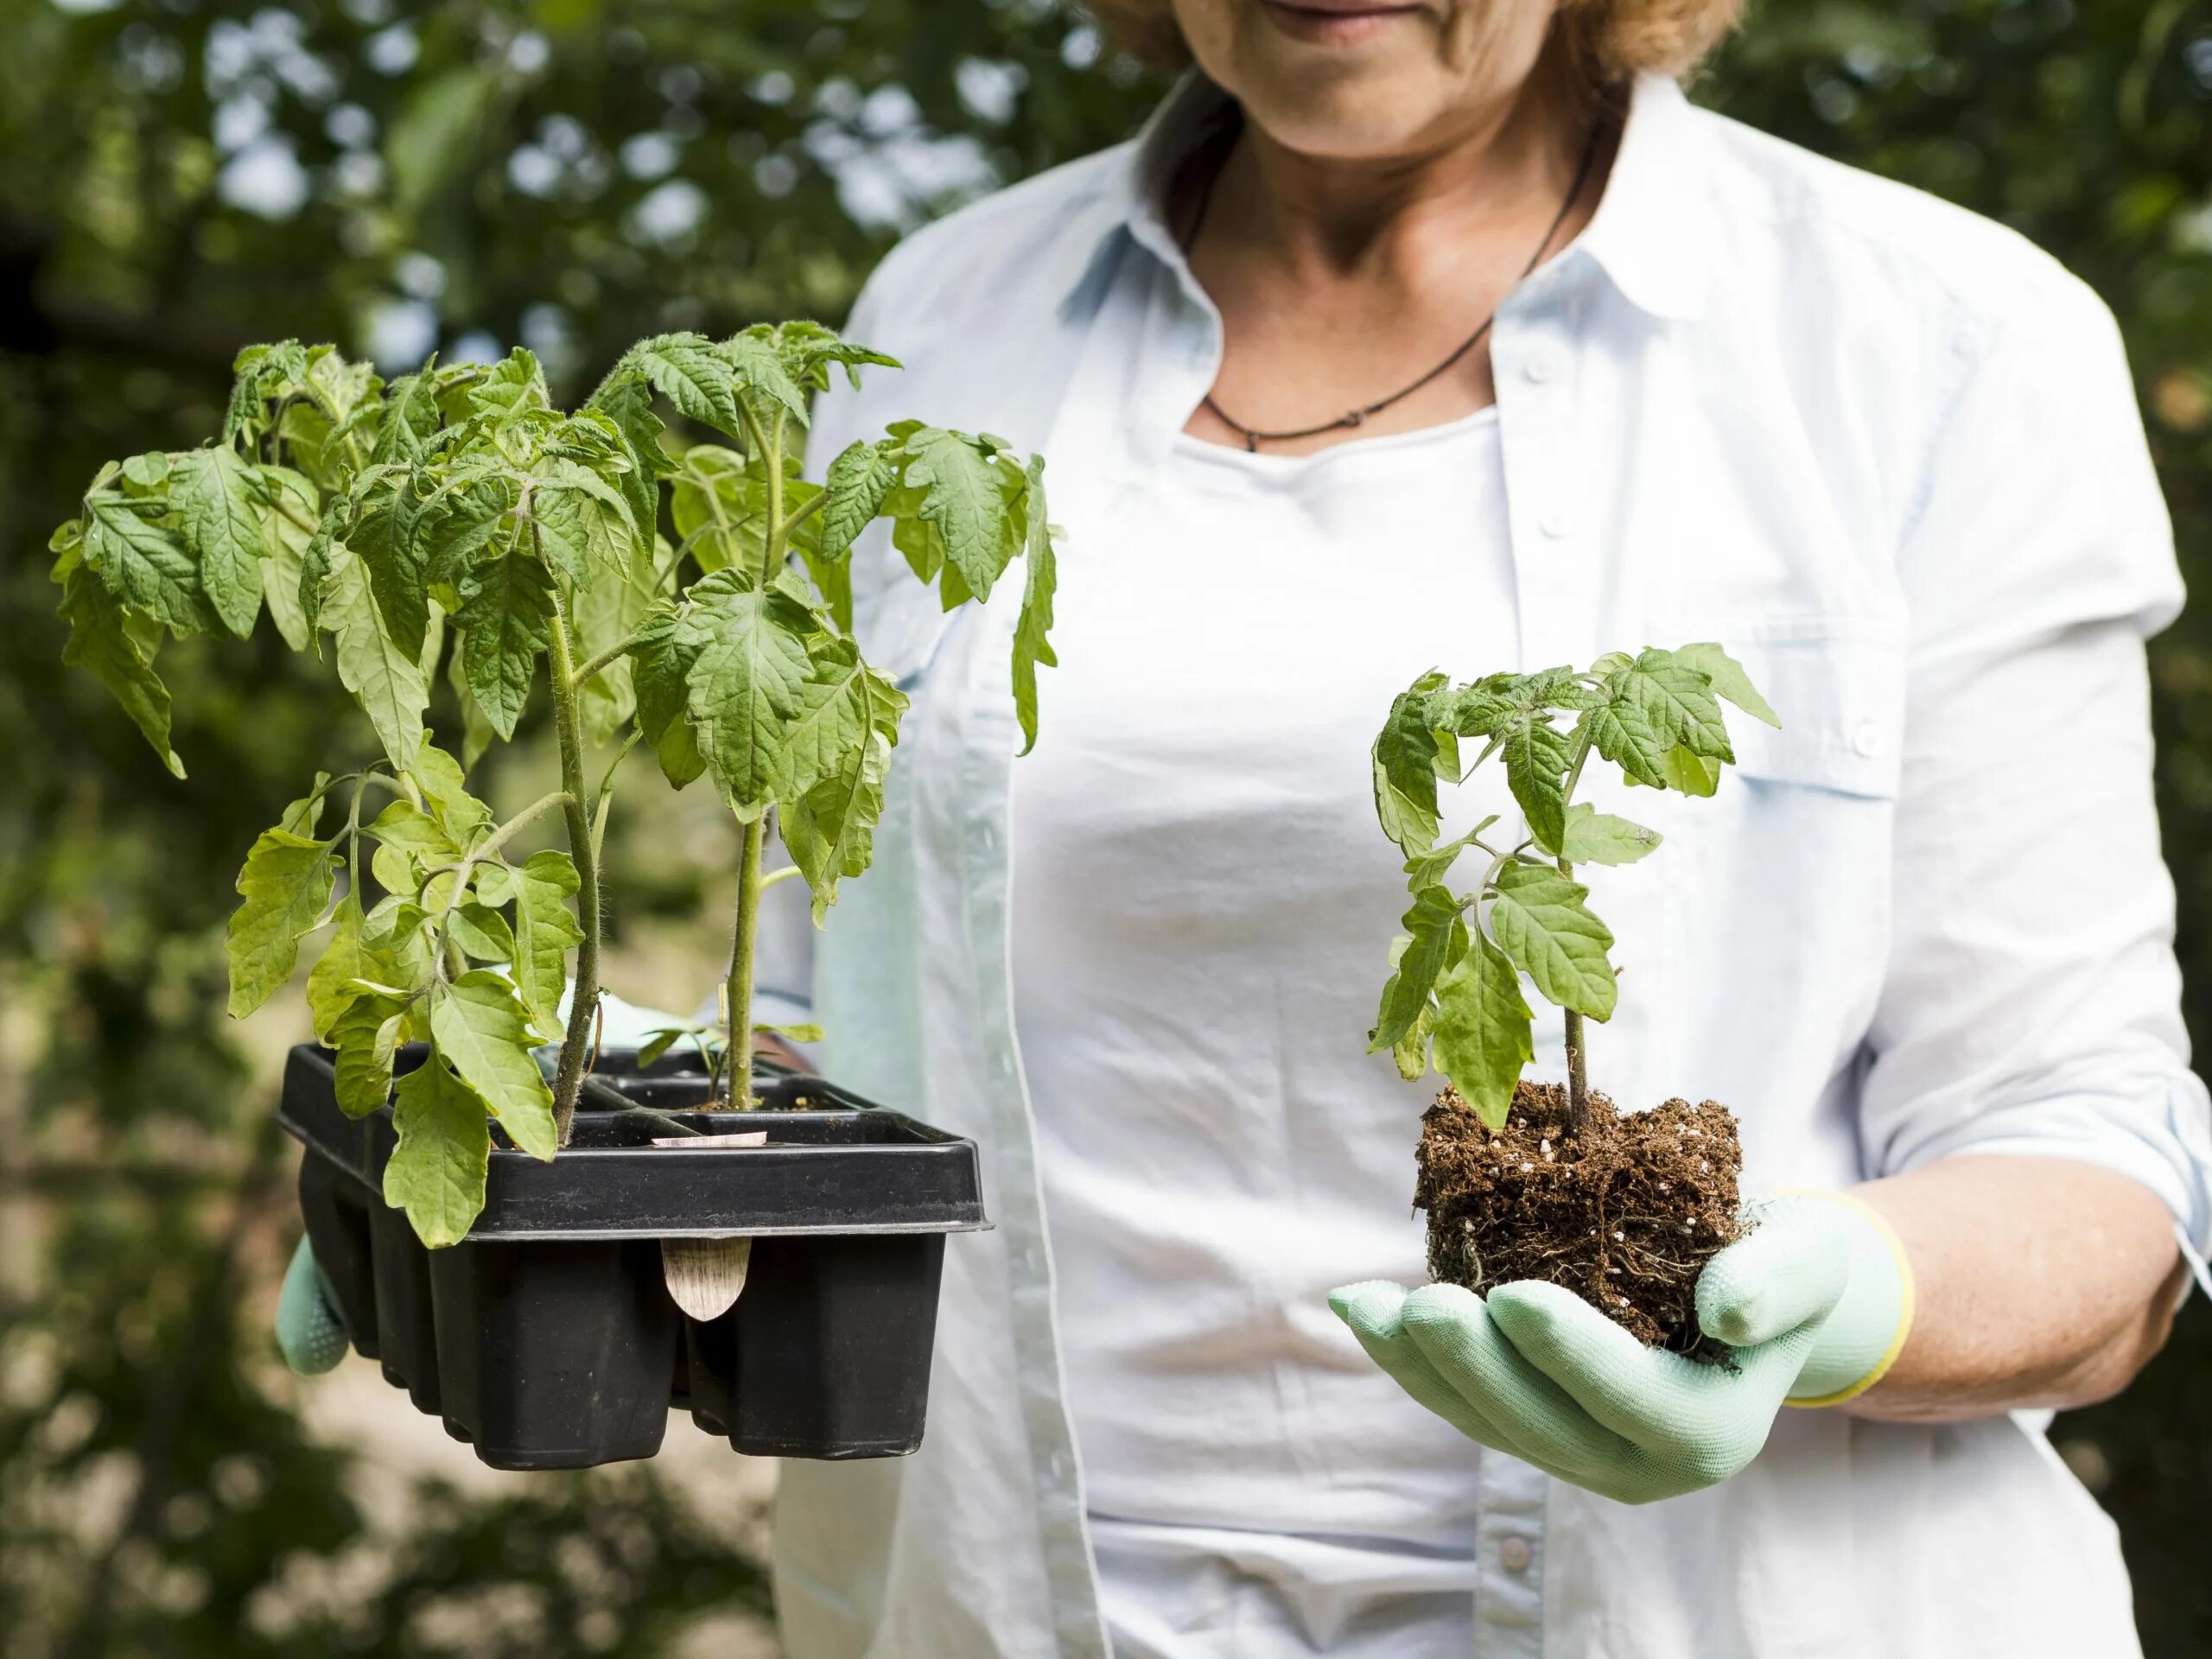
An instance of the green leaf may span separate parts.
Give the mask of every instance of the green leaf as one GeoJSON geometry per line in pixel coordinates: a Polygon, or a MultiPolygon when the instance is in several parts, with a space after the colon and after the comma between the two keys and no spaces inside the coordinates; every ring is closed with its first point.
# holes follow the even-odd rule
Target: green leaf
{"type": "Polygon", "coordinates": [[[784,741],[783,763],[774,787],[779,798],[795,799],[842,771],[873,731],[893,739],[909,700],[894,684],[866,664],[850,639],[823,639],[810,653],[811,672],[799,690],[798,704],[784,741]]]}
{"type": "Polygon", "coordinates": [[[811,891],[813,918],[818,927],[836,899],[839,879],[863,874],[873,858],[873,830],[880,818],[893,739],[879,731],[849,757],[841,772],[817,785],[804,797],[781,804],[779,826],[784,842],[811,891]]]}
{"type": "Polygon", "coordinates": [[[199,568],[176,532],[163,524],[168,511],[165,501],[97,493],[88,499],[83,526],[82,555],[85,564],[97,575],[111,594],[183,633],[213,632],[224,624],[203,589],[199,568]]]}
{"type": "Polygon", "coordinates": [[[249,636],[259,614],[263,588],[262,564],[268,553],[262,524],[267,498],[254,467],[228,447],[196,449],[178,456],[170,480],[170,498],[185,544],[198,563],[201,588],[223,625],[238,638],[249,636]]]}
{"type": "Polygon", "coordinates": [[[1057,556],[1048,518],[1043,477],[1044,460],[1033,456],[1026,474],[1023,556],[1026,565],[1024,593],[1014,643],[1013,677],[1015,707],[1025,740],[1023,754],[1034,747],[1038,729],[1038,666],[1058,666],[1058,658],[1049,641],[1057,584],[1057,556]]]}
{"type": "Polygon", "coordinates": [[[329,1043],[334,1025],[361,994],[351,982],[371,974],[370,959],[362,944],[363,914],[358,893],[350,889],[340,901],[335,915],[336,928],[309,973],[305,994],[316,1039],[329,1043]]]}
{"type": "Polygon", "coordinates": [[[1416,893],[1425,887],[1442,882],[1459,855],[1497,822],[1497,815],[1489,816],[1460,837],[1408,861],[1404,868],[1410,890],[1416,893]]]}
{"type": "Polygon", "coordinates": [[[1570,862],[1618,866],[1637,861],[1657,848],[1662,839],[1657,832],[1617,816],[1598,813],[1587,803],[1578,803],[1570,807],[1563,842],[1558,853],[1570,862]]]}
{"type": "Polygon", "coordinates": [[[1512,962],[1478,929],[1473,931],[1472,946],[1439,984],[1433,1038],[1434,1064],[1491,1130],[1503,1128],[1521,1071],[1533,1056],[1532,1017],[1512,962]]]}
{"type": "Polygon", "coordinates": [[[270,614],[288,646],[296,652],[309,648],[315,631],[303,605],[308,551],[317,534],[321,508],[313,484],[289,468],[268,467],[259,469],[258,514],[262,541],[268,552],[264,583],[270,614]]]}
{"type": "Polygon", "coordinates": [[[1548,1001],[1601,1021],[1609,1018],[1617,1002],[1617,985],[1607,952],[1613,938],[1609,930],[1586,906],[1587,889],[1547,866],[1514,863],[1501,871],[1489,919],[1491,933],[1510,960],[1529,976],[1548,1001]]]}
{"type": "Polygon", "coordinates": [[[500,420],[530,410],[543,410],[550,408],[550,399],[539,359],[530,349],[518,346],[503,359],[483,369],[481,378],[466,388],[467,408],[474,414],[500,420]]]}
{"type": "Polygon", "coordinates": [[[435,374],[428,365],[423,372],[395,378],[389,390],[371,458],[372,464],[412,463],[423,460],[443,421],[436,403],[435,374]]]}
{"type": "Polygon", "coordinates": [[[1431,1070],[1430,1051],[1439,1008],[1433,997],[1423,1005],[1415,1021],[1391,1050],[1393,1060],[1401,1077],[1408,1082],[1417,1082],[1431,1070]]]}
{"type": "Polygon", "coordinates": [[[150,492],[157,489],[167,479],[171,469],[169,457],[165,452],[153,451],[127,458],[121,463],[120,471],[124,478],[141,489],[150,492]]]}
{"type": "Polygon", "coordinates": [[[648,1039],[638,1051],[637,1065],[641,1069],[649,1067],[665,1055],[677,1042],[697,1035],[698,1028],[683,1026],[658,1027],[649,1033],[648,1039]]]}
{"type": "Polygon", "coordinates": [[[1402,922],[1409,938],[1382,993],[1376,1026],[1370,1033],[1369,1053],[1395,1048],[1414,1027],[1428,1005],[1439,979],[1468,948],[1468,935],[1459,902],[1442,886],[1421,888],[1402,922]]]}
{"type": "Polygon", "coordinates": [[[414,652],[401,648],[386,632],[364,566],[347,550],[334,549],[334,559],[324,589],[321,622],[336,635],[335,663],[341,682],[365,710],[393,766],[404,769],[420,750],[423,737],[423,715],[428,702],[428,689],[414,652]]]}
{"type": "Polygon", "coordinates": [[[154,641],[158,639],[158,625],[135,632],[120,602],[81,563],[71,562],[62,577],[63,596],[58,611],[71,628],[61,654],[64,664],[89,671],[114,696],[175,778],[186,777],[185,766],[171,744],[171,705],[168,691],[152,667],[154,641]]]}
{"type": "Polygon", "coordinates": [[[472,568],[461,585],[462,606],[455,620],[463,627],[462,656],[467,682],[486,720],[502,739],[512,739],[537,675],[537,662],[549,643],[556,600],[551,574],[537,560],[518,548],[485,558],[472,568]]]}
{"type": "Polygon", "coordinates": [[[239,352],[233,363],[234,380],[222,433],[222,440],[226,446],[244,434],[255,438],[266,428],[266,402],[282,395],[306,377],[308,364],[305,349],[296,339],[250,346],[239,352]]]}
{"type": "Polygon", "coordinates": [[[515,906],[514,977],[518,993],[533,1025],[550,1039],[562,1032],[557,1008],[567,984],[568,952],[584,938],[569,903],[580,887],[579,875],[569,853],[548,849],[538,852],[511,872],[515,906]]]}
{"type": "Polygon", "coordinates": [[[429,1021],[431,1037],[439,1052],[477,1094],[519,1150],[550,1162],[558,1146],[550,1093],[531,1051],[538,1045],[513,988],[500,974],[477,969],[431,993],[429,1021]]]}
{"type": "Polygon", "coordinates": [[[773,329],[776,353],[794,381],[804,388],[817,391],[828,389],[832,365],[843,366],[849,384],[856,389],[861,384],[860,368],[866,365],[899,367],[898,360],[842,338],[830,330],[811,321],[798,320],[783,323],[773,329]]]}
{"type": "Polygon", "coordinates": [[[855,440],[831,462],[825,477],[826,500],[818,518],[821,555],[827,559],[842,558],[863,529],[878,516],[899,474],[897,466],[880,444],[855,440]]]}
{"type": "Polygon", "coordinates": [[[784,774],[785,747],[811,667],[805,637],[812,625],[805,611],[779,589],[763,593],[741,588],[725,573],[693,585],[682,632],[695,656],[689,678],[689,708],[700,751],[725,800],[741,821],[751,822],[770,804],[784,774]]]}
{"type": "Polygon", "coordinates": [[[1573,763],[1573,752],[1567,739],[1554,727],[1541,706],[1519,709],[1503,728],[1502,750],[1509,786],[1539,844],[1554,853],[1564,830],[1566,810],[1565,778],[1573,763]]]}
{"type": "Polygon", "coordinates": [[[763,324],[726,340],[713,349],[726,365],[744,393],[771,413],[779,410],[800,427],[806,424],[808,411],[806,395],[785,365],[777,349],[772,329],[763,324]]]}
{"type": "Polygon", "coordinates": [[[411,655],[420,656],[429,612],[428,564],[433,532],[452,532],[454,508],[447,499],[428,502],[415,495],[415,479],[404,473],[380,479],[359,498],[355,519],[344,536],[346,545],[365,570],[380,613],[393,640],[411,655]]]}
{"type": "Polygon", "coordinates": [[[406,853],[418,862],[454,862],[462,849],[443,827],[425,810],[405,799],[394,799],[366,827],[366,832],[380,842],[406,853]]]}
{"type": "Polygon", "coordinates": [[[957,571],[969,594],[983,600],[1021,547],[1011,509],[1027,486],[1023,478],[999,463],[1000,451],[983,440],[925,426],[906,435],[903,447],[909,458],[903,477],[906,486],[921,491],[917,513],[938,536],[946,561],[957,571]]]}
{"type": "Polygon", "coordinates": [[[489,748],[496,735],[468,685],[462,652],[456,651],[448,657],[446,677],[461,709],[462,724],[461,764],[472,769],[489,748]]]}
{"type": "Polygon", "coordinates": [[[639,724],[670,782],[680,789],[702,774],[705,764],[688,721],[689,677],[697,653],[697,640],[682,626],[679,613],[671,607],[649,616],[638,632],[639,642],[630,656],[639,724]]]}
{"type": "Polygon", "coordinates": [[[1445,674],[1433,671],[1422,675],[1394,700],[1389,714],[1372,747],[1373,790],[1377,815],[1384,831],[1409,860],[1428,851],[1439,832],[1436,740],[1431,723],[1431,708],[1435,694],[1447,683],[1445,674]]]}
{"type": "Polygon", "coordinates": [[[1662,760],[1662,770],[1666,785],[1692,797],[1708,798],[1716,793],[1723,764],[1718,760],[1699,756],[1685,747],[1678,747],[1669,751],[1662,760]]]}
{"type": "Polygon", "coordinates": [[[226,938],[230,972],[229,1013],[235,1018],[252,1013],[289,978],[296,967],[299,938],[320,925],[334,890],[334,862],[329,847],[322,842],[279,830],[264,831],[252,847],[235,886],[244,900],[230,918],[226,938]]]}
{"type": "Polygon", "coordinates": [[[620,481],[640,541],[649,544],[655,532],[658,513],[658,493],[655,480],[674,470],[674,464],[659,442],[665,427],[653,410],[651,385],[641,373],[619,368],[597,390],[586,407],[604,415],[618,431],[632,466],[620,481]]]}
{"type": "Polygon", "coordinates": [[[306,635],[305,646],[321,657],[323,603],[334,562],[338,524],[346,510],[342,501],[331,503],[302,550],[296,584],[298,609],[306,635]]]}
{"type": "MultiPolygon", "coordinates": [[[[893,547],[901,553],[918,580],[925,585],[938,582],[947,568],[944,539],[935,525],[918,517],[919,493],[900,489],[891,497],[888,508],[893,518],[892,537],[893,547]]],[[[945,578],[945,587],[953,587],[956,578],[945,578]]],[[[944,607],[949,610],[955,606],[948,602],[944,607]]]]}
{"type": "Polygon", "coordinates": [[[1666,757],[1672,746],[1656,728],[1641,709],[1630,702],[1614,701],[1588,713],[1583,719],[1593,747],[1602,757],[1620,766],[1629,781],[1654,787],[1667,787],[1666,757]]]}
{"type": "Polygon", "coordinates": [[[331,346],[319,346],[308,351],[305,372],[301,378],[302,388],[334,428],[349,419],[379,391],[383,384],[371,363],[349,361],[331,346]]]}
{"type": "Polygon", "coordinates": [[[324,806],[328,800],[331,776],[327,772],[317,772],[313,787],[308,793],[289,803],[281,815],[275,828],[302,836],[313,836],[317,834],[324,806]]]}
{"type": "Polygon", "coordinates": [[[434,1052],[424,1064],[399,1080],[394,1102],[394,1123],[398,1142],[385,1165],[382,1193],[386,1205],[404,1211],[422,1243],[434,1249],[453,1245],[463,1239],[483,1207],[491,1143],[485,1102],[434,1052]]]}
{"type": "MultiPolygon", "coordinates": [[[[587,589],[575,594],[571,602],[575,656],[587,661],[627,639],[651,613],[658,596],[647,584],[652,575],[649,557],[640,553],[587,589]]],[[[613,658],[579,689],[582,719],[594,744],[612,742],[636,712],[633,662],[627,655],[613,658]]]]}
{"type": "Polygon", "coordinates": [[[348,1116],[361,1118],[383,1107],[391,1097],[395,1050],[406,1037],[410,1022],[404,1000],[385,992],[369,990],[355,983],[353,1000],[333,1021],[324,1040],[334,1050],[335,1102],[348,1116]]]}
{"type": "Polygon", "coordinates": [[[579,591],[602,586],[619,588],[629,565],[635,534],[627,505],[615,484],[575,461],[556,460],[551,461],[531,498],[540,547],[547,562],[579,591]]]}
{"type": "Polygon", "coordinates": [[[1502,693],[1501,688],[1511,684],[1513,677],[1500,675],[1436,696],[1430,717],[1436,728],[1459,737],[1491,736],[1516,715],[1520,706],[1502,693]]]}
{"type": "Polygon", "coordinates": [[[704,423],[741,442],[746,441],[731,364],[705,336],[688,331],[654,337],[637,343],[626,355],[622,363],[638,371],[688,419],[704,423]]]}
{"type": "Polygon", "coordinates": [[[1724,717],[1707,675],[1663,651],[1647,647],[1630,666],[1617,671],[1609,682],[1611,709],[1633,708],[1648,727],[1670,747],[1681,746],[1699,756],[1733,761],[1724,717]]]}
{"type": "Polygon", "coordinates": [[[400,530],[420,570],[426,597],[453,601],[448,608],[457,609],[474,566],[499,551],[512,554],[531,551],[533,525],[515,481],[500,463],[474,461],[450,468],[445,481],[426,498],[403,492],[398,516],[400,530]]]}
{"type": "Polygon", "coordinates": [[[1770,727],[1781,728],[1779,717],[1751,683],[1744,668],[1716,643],[1705,642],[1684,645],[1672,653],[1676,660],[1708,677],[1713,692],[1770,727]]]}
{"type": "Polygon", "coordinates": [[[498,965],[513,963],[516,957],[516,939],[505,918],[487,905],[472,902],[459,905],[449,913],[447,922],[450,938],[471,961],[498,965]]]}
{"type": "Polygon", "coordinates": [[[459,849],[472,849],[493,823],[493,812],[488,805],[468,792],[462,764],[425,736],[410,772],[436,824],[448,842],[459,849]]]}

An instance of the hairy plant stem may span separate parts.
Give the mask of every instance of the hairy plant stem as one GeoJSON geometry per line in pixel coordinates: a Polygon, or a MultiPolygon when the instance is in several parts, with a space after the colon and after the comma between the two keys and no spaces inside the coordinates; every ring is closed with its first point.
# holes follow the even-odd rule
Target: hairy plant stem
{"type": "MultiPolygon", "coordinates": [[[[1569,1108],[1566,1129],[1569,1135],[1578,1135],[1586,1124],[1589,1112],[1584,1023],[1584,1016],[1573,1008],[1563,1009],[1565,1049],[1568,1072],[1569,1108]]],[[[1590,744],[1586,735],[1575,753],[1562,790],[1562,817],[1569,816],[1573,797],[1590,752],[1590,744]]],[[[1563,877],[1573,880],[1573,866],[1562,852],[1557,860],[1557,868],[1563,877]]]]}
{"type": "Polygon", "coordinates": [[[733,947],[727,986],[727,1005],[729,1027],[724,1060],[729,1101],[737,1109],[751,1109],[756,1103],[752,1089],[753,1028],[752,1008],[759,903],[761,889],[761,866],[766,830],[765,815],[743,824],[733,947]]]}
{"type": "MultiPolygon", "coordinates": [[[[728,1026],[724,1058],[728,1099],[738,1109],[749,1109],[756,1104],[752,1088],[753,976],[766,833],[766,809],[743,824],[731,961],[726,985],[726,1015],[728,1026]]],[[[744,424],[753,444],[752,461],[761,469],[766,496],[765,521],[769,528],[756,581],[764,596],[785,555],[787,529],[783,521],[783,461],[785,420],[780,412],[766,432],[753,412],[741,399],[744,424]]]]}
{"type": "Polygon", "coordinates": [[[584,773],[581,717],[571,645],[566,620],[556,607],[550,622],[550,677],[563,798],[562,802],[570,852],[578,874],[577,917],[582,937],[578,949],[569,1012],[554,1084],[554,1115],[559,1147],[569,1144],[578,1096],[590,1053],[598,1007],[601,909],[592,808],[584,773]]]}
{"type": "Polygon", "coordinates": [[[571,684],[579,690],[613,663],[630,652],[637,645],[641,630],[632,633],[615,644],[606,648],[576,668],[571,677],[571,684]]]}

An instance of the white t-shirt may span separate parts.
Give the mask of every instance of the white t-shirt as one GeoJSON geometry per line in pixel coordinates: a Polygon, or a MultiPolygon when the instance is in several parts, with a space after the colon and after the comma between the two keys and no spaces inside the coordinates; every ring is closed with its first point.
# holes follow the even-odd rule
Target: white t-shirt
{"type": "Polygon", "coordinates": [[[1112,524],[1064,554],[1055,642],[1061,665],[1045,689],[1052,739],[1020,763],[1014,786],[1015,1026],[1033,1094],[1070,1397],[1116,1653],[1126,1656],[1461,1655],[1469,1649],[1478,1447],[1349,1356],[1325,1300],[1331,1287],[1368,1278],[1424,1279],[1423,1222],[1409,1210],[1419,1116],[1434,1085],[1408,1084],[1365,1046],[1405,889],[1368,793],[1369,748],[1395,693],[1430,666],[1465,677],[1517,660],[1495,411],[1425,431],[1350,442],[1306,458],[1255,455],[1184,437],[1112,524]]]}

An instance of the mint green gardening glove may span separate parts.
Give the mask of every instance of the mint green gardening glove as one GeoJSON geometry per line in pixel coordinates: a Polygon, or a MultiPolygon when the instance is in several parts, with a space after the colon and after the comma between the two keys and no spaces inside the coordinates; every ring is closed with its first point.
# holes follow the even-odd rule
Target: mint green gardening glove
{"type": "Polygon", "coordinates": [[[1872,1387],[1895,1358],[1910,1326],[1914,1302],[1910,1267],[1889,1225],[1857,1200],[1833,1193],[1781,1198],[1751,1211],[1755,1230],[1709,1261],[1696,1283],[1696,1303],[1702,1332],[1735,1348],[1733,1369],[1648,1348],[1571,1291],[1535,1281],[1499,1285],[1485,1299],[1456,1285],[1429,1284],[1410,1293],[1389,1281],[1370,1281],[1334,1291],[1330,1301],[1370,1354],[1409,1395],[1479,1443],[1534,1465],[1556,1478],[1624,1503],[1647,1503],[1713,1485],[1739,1471],[1762,1448],[1781,1405],[1832,1405],[1872,1387]]]}
{"type": "Polygon", "coordinates": [[[349,1341],[308,1241],[302,1237],[284,1277],[274,1323],[276,1343],[288,1367],[299,1375],[318,1375],[333,1370],[348,1352],[349,1341]]]}

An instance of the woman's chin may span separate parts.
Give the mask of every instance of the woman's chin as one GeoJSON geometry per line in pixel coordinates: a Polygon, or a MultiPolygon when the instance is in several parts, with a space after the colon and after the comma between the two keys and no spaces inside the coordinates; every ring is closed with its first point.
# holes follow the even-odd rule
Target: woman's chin
{"type": "MultiPolygon", "coordinates": [[[[1299,153],[1347,160],[1386,158],[1402,153],[1459,101],[1459,90],[1442,70],[1434,27],[1426,14],[1363,14],[1343,19],[1321,39],[1307,38],[1275,23],[1275,0],[1262,0],[1239,29],[1229,69],[1234,92],[1249,117],[1276,142],[1299,153]]],[[[1322,14],[1305,11],[1298,19],[1311,22],[1322,14]]]]}
{"type": "Polygon", "coordinates": [[[1381,162],[1400,158],[1426,149],[1433,123],[1423,105],[1405,97],[1402,81],[1389,76],[1338,73],[1272,79],[1263,86],[1248,79],[1241,99],[1247,118],[1274,143],[1293,153],[1318,159],[1348,162],[1381,162]]]}

